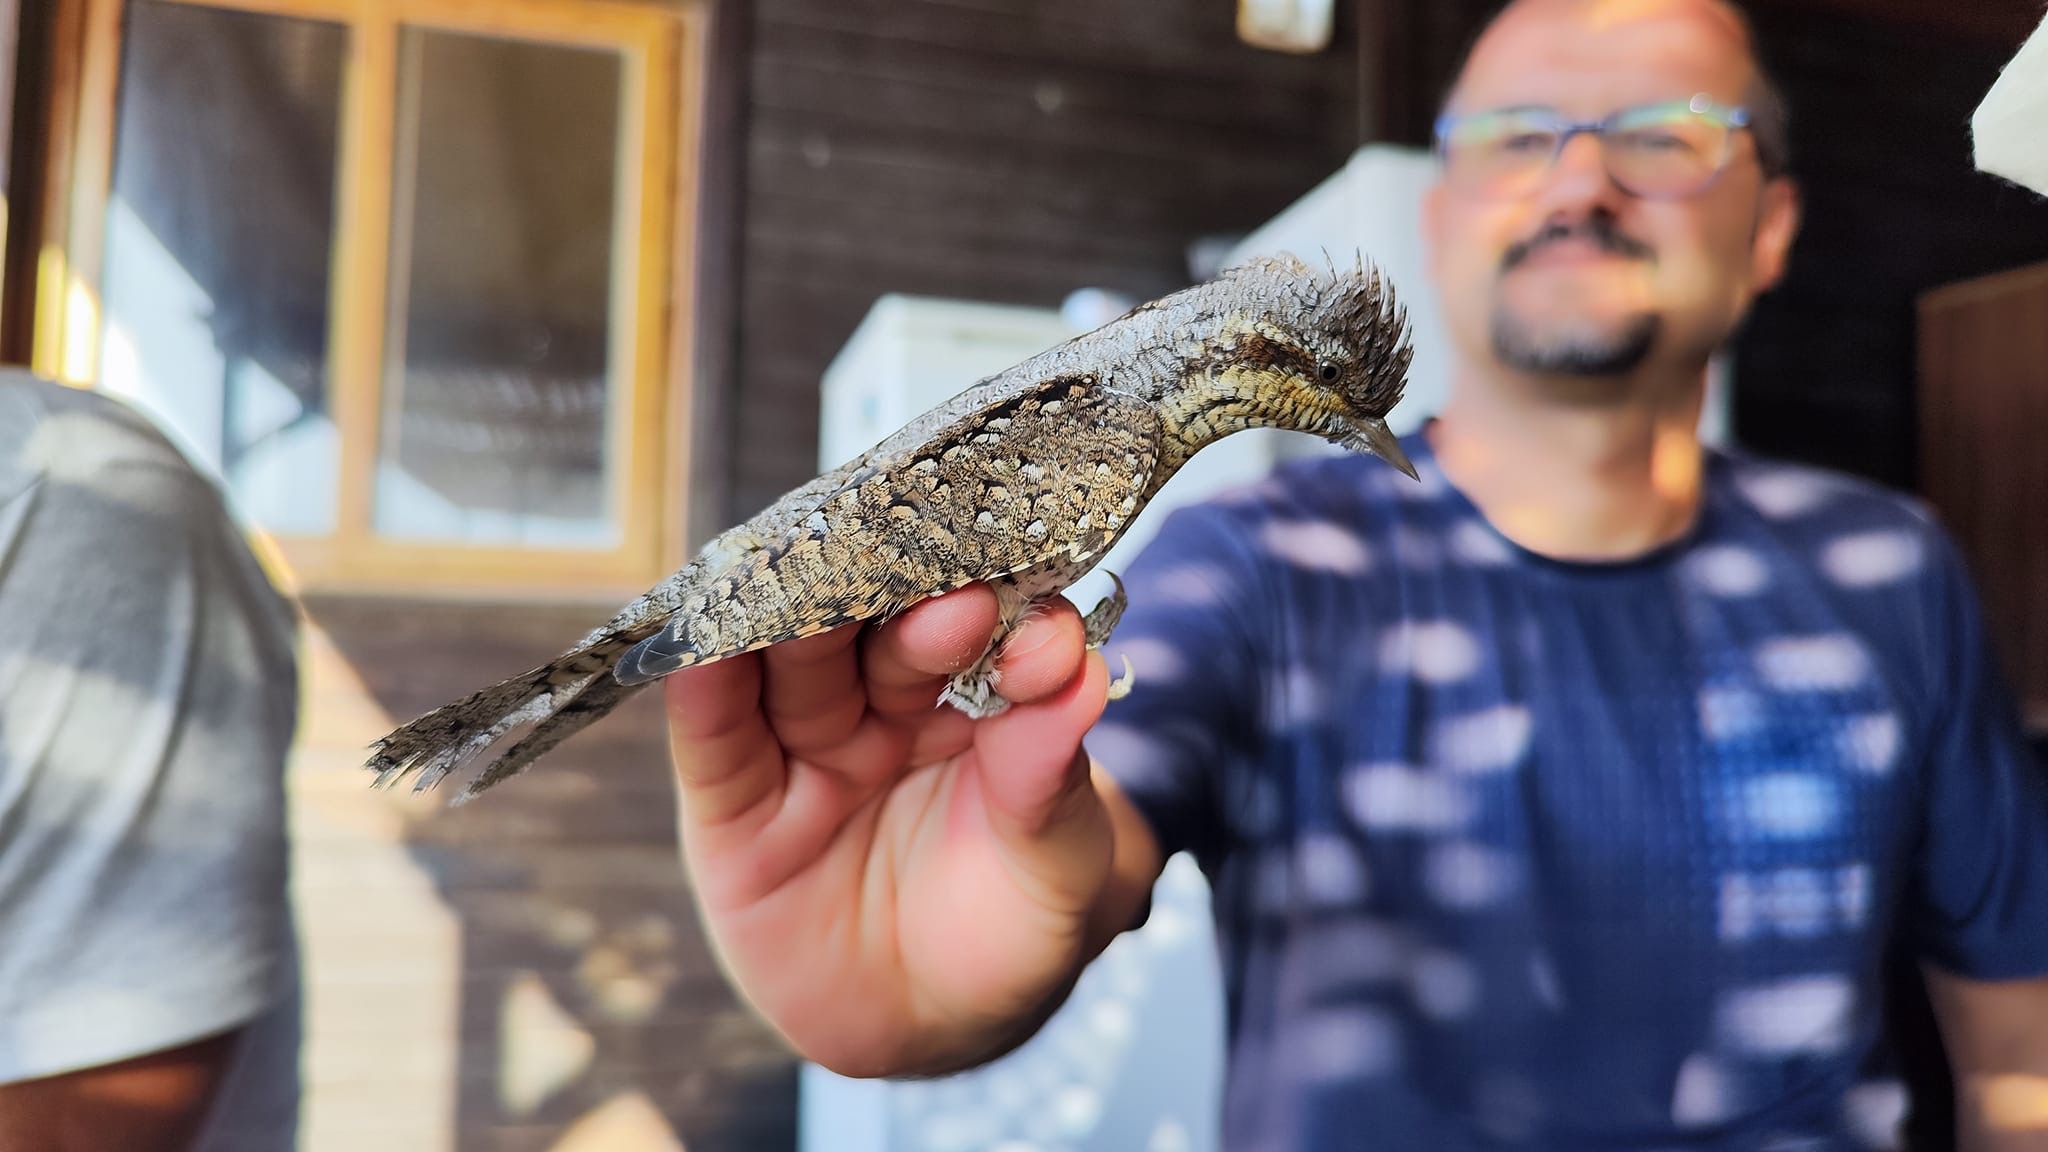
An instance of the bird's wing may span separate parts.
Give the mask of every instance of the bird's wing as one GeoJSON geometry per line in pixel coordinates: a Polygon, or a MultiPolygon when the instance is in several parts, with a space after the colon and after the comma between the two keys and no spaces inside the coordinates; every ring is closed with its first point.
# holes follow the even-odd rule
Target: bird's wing
{"type": "Polygon", "coordinates": [[[948,427],[875,478],[843,487],[832,496],[884,526],[882,546],[898,581],[893,591],[908,604],[942,590],[1059,560],[1086,561],[1106,550],[1134,515],[1158,461],[1162,425],[1155,405],[1104,386],[1094,376],[1061,376],[1001,400],[948,427]]]}
{"type": "Polygon", "coordinates": [[[870,456],[781,537],[741,559],[689,594],[664,630],[634,646],[619,662],[618,679],[635,684],[692,665],[826,630],[851,621],[885,617],[947,590],[1058,560],[1083,564],[1101,555],[1134,516],[1158,460],[1161,422],[1153,404],[1107,387],[1091,375],[1053,377],[992,400],[901,451],[870,456]]]}

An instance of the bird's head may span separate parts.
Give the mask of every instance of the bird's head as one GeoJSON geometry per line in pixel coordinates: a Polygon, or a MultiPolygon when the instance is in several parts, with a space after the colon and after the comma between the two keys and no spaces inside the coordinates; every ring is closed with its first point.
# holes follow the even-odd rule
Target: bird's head
{"type": "Polygon", "coordinates": [[[1190,400],[1200,397],[1200,413],[1218,436],[1243,427],[1270,426],[1310,433],[1355,450],[1374,454],[1412,477],[1416,473],[1385,420],[1401,397],[1412,352],[1405,310],[1396,304],[1389,284],[1377,270],[1359,262],[1351,270],[1319,272],[1293,257],[1272,257],[1230,268],[1211,284],[1203,325],[1184,375],[1190,400]]]}

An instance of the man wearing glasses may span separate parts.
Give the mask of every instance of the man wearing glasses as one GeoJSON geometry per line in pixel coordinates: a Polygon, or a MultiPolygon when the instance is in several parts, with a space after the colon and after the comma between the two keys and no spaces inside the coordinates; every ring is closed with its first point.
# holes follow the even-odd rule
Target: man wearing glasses
{"type": "Polygon", "coordinates": [[[1708,358],[1780,273],[1798,223],[1798,197],[1783,172],[1783,118],[1739,13],[1715,0],[1520,0],[1474,46],[1438,129],[1442,172],[1424,221],[1459,366],[1441,417],[1404,443],[1422,483],[1354,459],[1316,460],[1174,517],[1128,575],[1133,603],[1108,654],[1138,665],[1136,689],[1102,719],[1106,673],[1065,608],[1027,624],[1004,654],[1005,695],[1024,704],[979,725],[929,706],[943,674],[968,662],[993,621],[992,600],[974,589],[924,605],[862,640],[846,630],[670,678],[686,848],[720,954],[752,1001],[809,1057],[850,1075],[932,1074],[985,1061],[1027,1038],[1106,941],[1138,920],[1165,857],[1190,850],[1212,880],[1230,1021],[1223,1143],[1227,1149],[1465,1148],[1837,1150],[1896,1147],[1907,1102],[1882,1039],[1882,958],[1900,934],[1925,964],[1954,1065],[1966,1148],[2038,1148],[2048,1141],[2048,795],[1998,683],[1962,567],[1937,529],[1900,499],[1839,477],[1704,450],[1696,435],[1708,358]]]}

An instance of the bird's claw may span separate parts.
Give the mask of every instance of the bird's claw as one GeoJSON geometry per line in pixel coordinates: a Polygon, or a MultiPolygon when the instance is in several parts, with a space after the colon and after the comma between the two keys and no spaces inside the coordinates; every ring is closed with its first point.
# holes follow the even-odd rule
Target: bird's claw
{"type": "Polygon", "coordinates": [[[1084,619],[1084,630],[1087,648],[1099,649],[1109,638],[1128,604],[1128,596],[1120,579],[1115,573],[1104,569],[1114,586],[1113,593],[1099,601],[1084,619]]]}
{"type": "Polygon", "coordinates": [[[1120,656],[1124,671],[1123,674],[1108,684],[1107,699],[1113,701],[1120,700],[1128,696],[1134,684],[1135,676],[1128,655],[1120,656]]]}
{"type": "MultiPolygon", "coordinates": [[[[1128,604],[1128,596],[1121,580],[1114,572],[1104,569],[1114,585],[1113,593],[1099,602],[1084,619],[1084,630],[1088,649],[1099,649],[1107,642],[1128,604]]],[[[1127,654],[1120,657],[1124,673],[1109,684],[1107,698],[1112,701],[1126,698],[1134,683],[1135,675],[1127,654]]]]}

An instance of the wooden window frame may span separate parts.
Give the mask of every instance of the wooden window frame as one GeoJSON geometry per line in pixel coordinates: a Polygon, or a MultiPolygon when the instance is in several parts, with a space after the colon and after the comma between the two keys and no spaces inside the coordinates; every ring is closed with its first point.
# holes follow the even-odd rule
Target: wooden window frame
{"type": "MultiPolygon", "coordinates": [[[[259,544],[295,589],[347,593],[615,596],[638,591],[683,560],[691,430],[692,273],[709,0],[674,0],[663,6],[617,0],[170,0],[182,5],[324,21],[345,26],[350,34],[342,87],[337,199],[330,254],[327,399],[341,447],[334,532],[314,537],[257,532],[259,544]],[[613,50],[621,57],[622,208],[613,224],[612,306],[615,319],[609,360],[620,382],[606,443],[610,501],[622,537],[616,549],[579,551],[393,539],[375,534],[372,523],[375,468],[380,448],[401,26],[613,50]]],[[[114,151],[124,0],[58,0],[46,179],[37,266],[32,366],[46,376],[88,388],[97,381],[103,248],[114,151]]]]}

